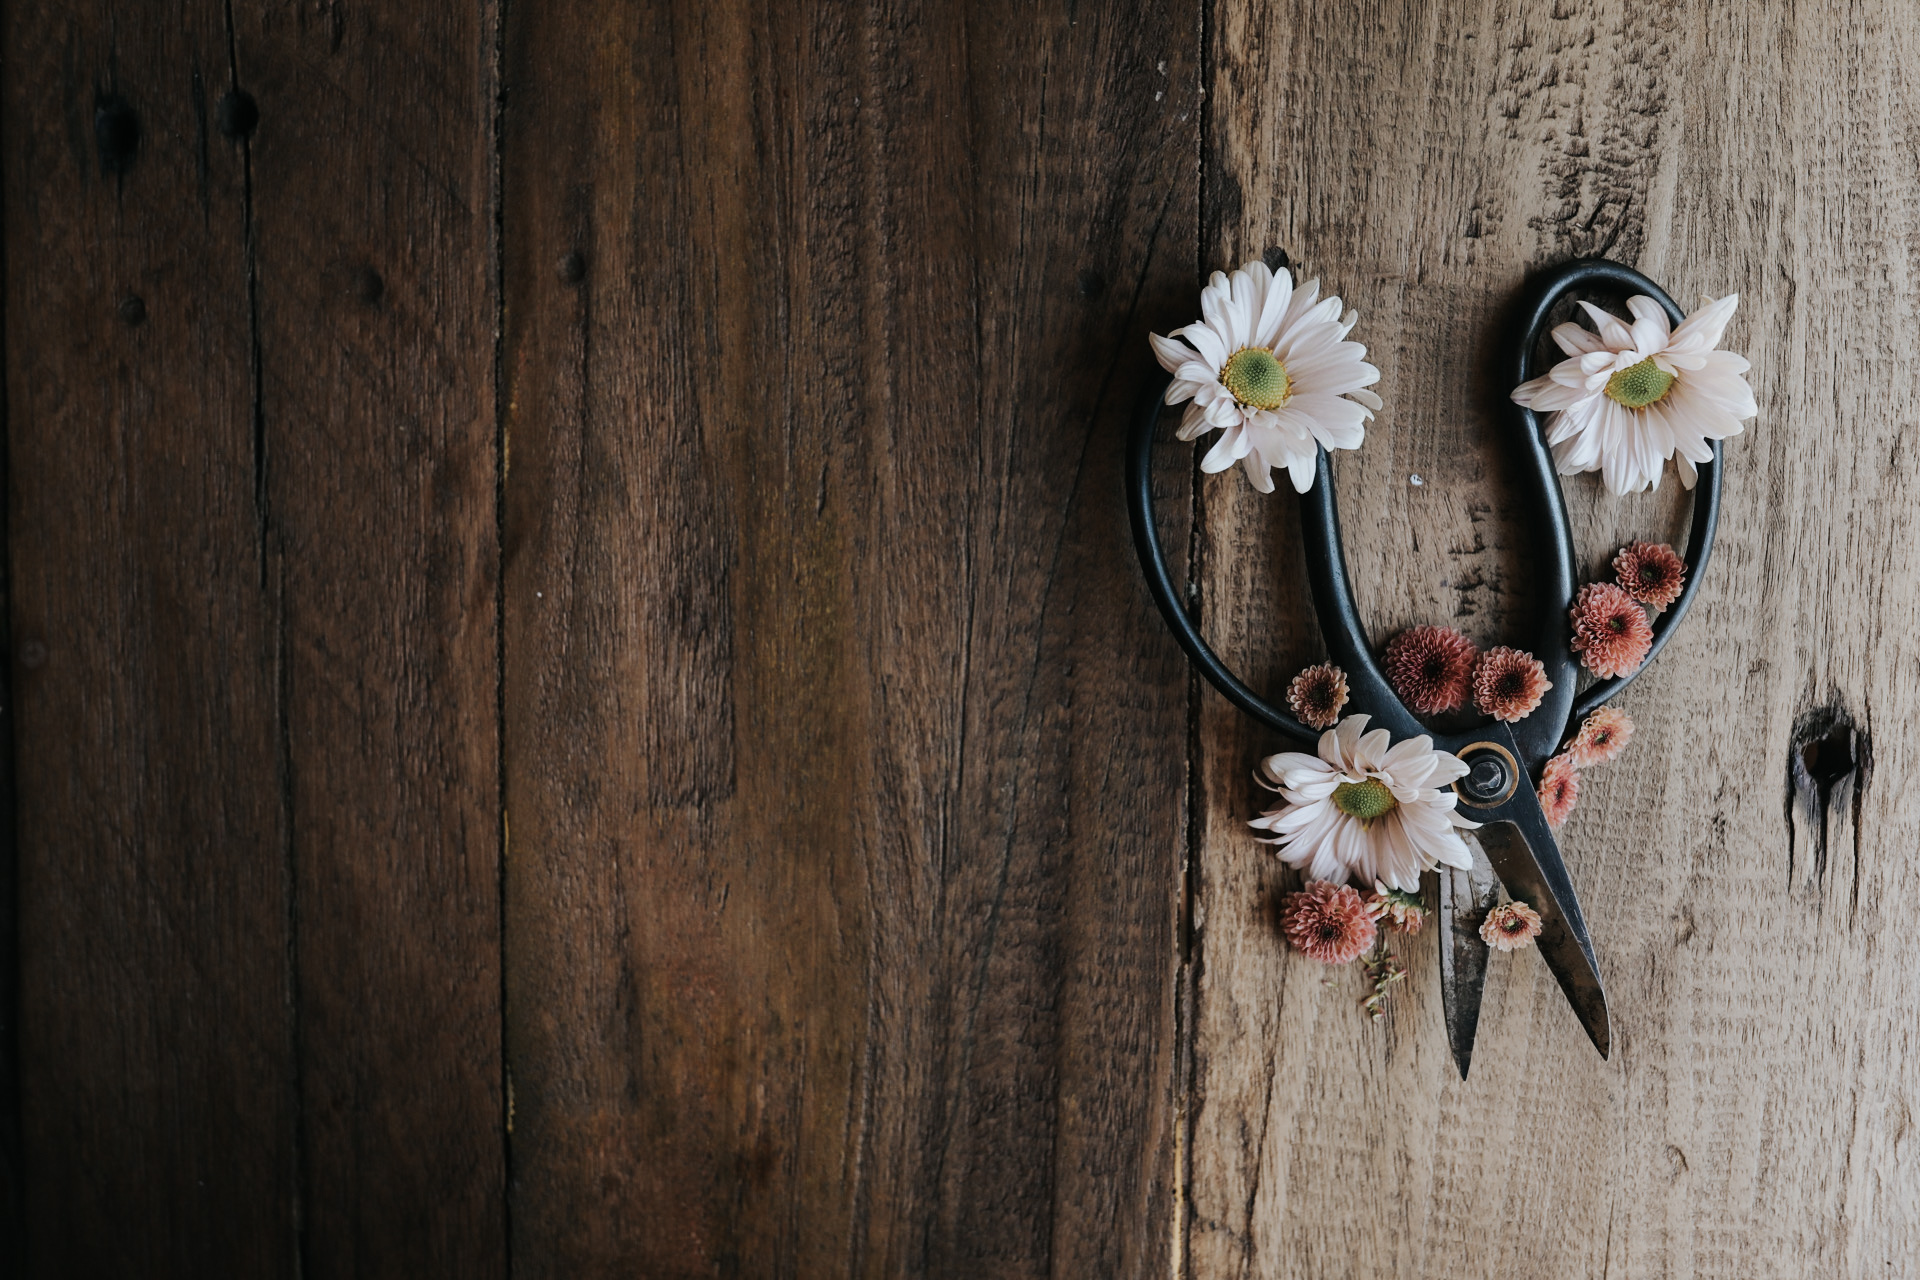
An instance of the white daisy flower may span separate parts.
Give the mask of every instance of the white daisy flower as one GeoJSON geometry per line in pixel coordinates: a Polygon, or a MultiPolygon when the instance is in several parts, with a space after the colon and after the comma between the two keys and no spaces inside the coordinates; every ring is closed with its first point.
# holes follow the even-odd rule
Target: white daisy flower
{"type": "Polygon", "coordinates": [[[1391,746],[1387,729],[1365,730],[1369,716],[1354,714],[1320,736],[1317,755],[1280,753],[1261,761],[1261,781],[1288,803],[1252,821],[1250,826],[1275,833],[1282,860],[1316,880],[1376,882],[1407,892],[1418,892],[1421,873],[1439,863],[1463,869],[1471,867],[1471,853],[1456,831],[1479,826],[1455,812],[1456,796],[1448,784],[1469,772],[1459,757],[1435,749],[1425,734],[1391,746]]]}
{"type": "Polygon", "coordinates": [[[1364,361],[1365,346],[1344,340],[1357,318],[1350,310],[1343,319],[1338,296],[1320,299],[1317,279],[1296,290],[1290,272],[1273,273],[1257,259],[1228,276],[1216,271],[1202,294],[1203,319],[1168,336],[1149,335],[1157,358],[1174,377],[1164,399],[1169,405],[1191,400],[1177,435],[1186,441],[1218,428],[1224,433],[1201,461],[1204,472],[1219,472],[1239,461],[1256,490],[1273,492],[1272,468],[1287,467],[1296,491],[1306,493],[1315,479],[1318,444],[1330,450],[1358,448],[1364,437],[1364,423],[1383,403],[1368,387],[1381,377],[1378,369],[1364,361]]]}
{"type": "Polygon", "coordinates": [[[1675,456],[1683,484],[1690,489],[1696,481],[1696,464],[1712,459],[1711,442],[1738,434],[1758,409],[1744,376],[1750,363],[1738,354],[1716,349],[1739,300],[1736,293],[1704,305],[1672,331],[1665,310],[1651,298],[1637,295],[1627,302],[1634,319],[1631,326],[1590,304],[1582,303],[1599,332],[1568,323],[1555,327],[1551,337],[1570,358],[1511,392],[1514,402],[1550,414],[1545,431],[1561,475],[1601,469],[1607,488],[1618,496],[1658,486],[1666,458],[1675,456]]]}

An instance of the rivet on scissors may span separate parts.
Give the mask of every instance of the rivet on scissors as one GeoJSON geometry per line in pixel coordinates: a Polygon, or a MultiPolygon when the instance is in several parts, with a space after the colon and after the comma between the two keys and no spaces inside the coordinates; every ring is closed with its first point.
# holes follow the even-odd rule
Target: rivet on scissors
{"type": "Polygon", "coordinates": [[[1464,804],[1479,808],[1492,808],[1504,803],[1517,790],[1521,772],[1515,758],[1506,748],[1495,742],[1477,742],[1459,751],[1458,756],[1468,767],[1468,773],[1453,784],[1456,793],[1464,804]]]}

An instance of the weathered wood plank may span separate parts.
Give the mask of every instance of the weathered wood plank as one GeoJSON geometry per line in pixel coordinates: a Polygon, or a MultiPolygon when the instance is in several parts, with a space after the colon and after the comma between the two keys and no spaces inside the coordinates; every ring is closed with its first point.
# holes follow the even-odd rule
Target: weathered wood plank
{"type": "Polygon", "coordinates": [[[1183,839],[1186,679],[1125,554],[1118,451],[1146,321],[1184,293],[1192,265],[1198,13],[1186,4],[1036,14],[1009,6],[869,10],[737,3],[509,10],[506,379],[511,412],[506,537],[509,1055],[513,1080],[516,1270],[530,1277],[622,1268],[651,1275],[1163,1275],[1174,1217],[1174,925],[1183,839]]]}
{"type": "Polygon", "coordinates": [[[279,640],[289,804],[301,1156],[301,1271],[306,1276],[502,1275],[506,1269],[504,1086],[501,1051],[500,797],[498,699],[494,67],[498,20],[494,6],[422,3],[235,12],[238,78],[260,103],[251,156],[266,527],[283,610],[279,640]]]}
{"type": "MultiPolygon", "coordinates": [[[[1190,1267],[1195,1276],[1451,1275],[1770,1276],[1890,1274],[1920,1252],[1916,1164],[1901,1155],[1917,1085],[1910,1017],[1919,947],[1895,905],[1913,896],[1916,813],[1896,788],[1913,715],[1915,565],[1909,557],[1912,382],[1895,371],[1910,342],[1920,228],[1910,183],[1920,112],[1908,74],[1920,36],[1904,6],[1701,6],[1686,13],[1608,2],[1550,5],[1499,1],[1445,10],[1227,2],[1214,25],[1208,239],[1214,263],[1282,245],[1360,309],[1389,403],[1364,450],[1337,467],[1362,609],[1380,638],[1413,621],[1454,621],[1484,643],[1506,635],[1528,598],[1521,531],[1504,522],[1487,370],[1501,308],[1531,267],[1595,251],[1636,263],[1690,306],[1704,293],[1743,292],[1730,340],[1753,357],[1761,417],[1729,447],[1728,507],[1703,600],[1656,668],[1626,696],[1640,732],[1622,760],[1592,772],[1563,841],[1611,988],[1617,1051],[1611,1064],[1595,1058],[1536,953],[1495,959],[1471,1082],[1452,1076],[1427,938],[1388,1025],[1376,1030],[1357,1011],[1363,982],[1286,955],[1264,911],[1288,879],[1242,826],[1258,802],[1245,776],[1271,744],[1209,695],[1202,706],[1203,832],[1197,895],[1198,1002],[1190,1267]],[[1845,782],[1822,860],[1793,845],[1782,801],[1796,717],[1829,703],[1873,733],[1878,783],[1845,782]]],[[[1315,654],[1288,498],[1258,500],[1221,480],[1204,488],[1209,625],[1270,686],[1315,654]]],[[[1678,535],[1679,494],[1612,500],[1588,477],[1567,485],[1591,573],[1624,535],[1678,535]]]]}
{"type": "Polygon", "coordinates": [[[495,1273],[504,1269],[504,1109],[500,1078],[493,232],[492,11],[248,16],[232,31],[220,5],[135,13],[25,7],[9,17],[8,144],[31,180],[10,184],[7,209],[12,561],[21,741],[22,1078],[29,1262],[35,1274],[495,1273]]]}
{"type": "Polygon", "coordinates": [[[217,133],[217,103],[229,86],[228,37],[219,5],[12,4],[5,15],[6,309],[10,543],[19,795],[20,1073],[27,1275],[292,1275],[295,1160],[294,1030],[287,1003],[288,889],[277,714],[277,590],[268,567],[258,489],[248,304],[244,152],[217,133]]]}

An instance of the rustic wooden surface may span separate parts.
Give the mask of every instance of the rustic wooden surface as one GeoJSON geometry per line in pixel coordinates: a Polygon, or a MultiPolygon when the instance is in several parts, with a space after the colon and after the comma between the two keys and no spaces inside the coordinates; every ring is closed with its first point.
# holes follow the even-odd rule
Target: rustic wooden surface
{"type": "MultiPolygon", "coordinates": [[[[0,1003],[0,1271],[35,1276],[1891,1276],[1920,1256],[1910,861],[1920,819],[1899,783],[1916,708],[1912,455],[1920,23],[1898,0],[1798,7],[1479,0],[1451,7],[1211,0],[1069,6],[753,4],[128,6],[13,4],[3,22],[6,449],[17,963],[0,1003]],[[1357,306],[1389,407],[1337,472],[1360,605],[1377,637],[1424,620],[1510,640],[1531,601],[1526,530],[1507,520],[1490,405],[1503,310],[1530,269],[1593,252],[1636,263],[1686,303],[1735,288],[1761,416],[1731,445],[1720,549],[1687,627],[1625,700],[1640,728],[1562,833],[1613,998],[1615,1059],[1596,1059],[1535,953],[1494,959],[1472,1081],[1453,1074],[1428,935],[1383,1026],[1361,1015],[1364,981],[1286,955],[1271,910],[1292,880],[1248,834],[1254,761],[1278,745],[1193,681],[1151,609],[1126,546],[1117,447],[1149,365],[1143,334],[1191,319],[1201,274],[1271,249],[1357,306]]],[[[1290,498],[1195,473],[1192,448],[1166,441],[1155,473],[1164,537],[1189,552],[1208,633],[1267,688],[1317,656],[1290,498]]],[[[1588,477],[1567,486],[1589,572],[1626,536],[1681,536],[1684,494],[1608,499],[1588,477]]]]}
{"type": "Polygon", "coordinates": [[[194,6],[18,5],[7,12],[6,219],[13,679],[18,696],[21,1166],[26,1271],[38,1275],[493,1275],[506,1270],[499,865],[493,93],[490,13],[421,3],[316,12],[194,6]]]}
{"type": "Polygon", "coordinates": [[[510,9],[508,47],[505,611],[509,1046],[514,1088],[514,1262],[524,1274],[902,1275],[1144,1274],[1162,1269],[1175,1219],[1174,958],[1187,682],[1126,562],[1117,452],[1149,313],[1180,304],[1191,282],[1198,130],[1191,52],[1169,59],[1153,33],[1197,24],[1192,8],[1113,6],[1008,25],[1001,14],[748,5],[625,7],[578,3],[565,14],[510,9]],[[1131,144],[1087,147],[1096,126],[1131,144]]]}
{"type": "MultiPolygon", "coordinates": [[[[1471,1081],[1459,1083],[1448,1056],[1431,938],[1409,948],[1412,972],[1383,1028],[1360,1016],[1361,973],[1333,977],[1276,947],[1265,906],[1288,881],[1240,825],[1257,803],[1247,772],[1271,743],[1210,696],[1200,699],[1201,852],[1195,910],[1197,978],[1189,1263],[1193,1276],[1774,1276],[1903,1274],[1920,1254],[1920,1165],[1913,1159],[1915,938],[1901,905],[1915,894],[1916,813],[1899,782],[1910,740],[1920,566],[1910,554],[1913,395],[1903,369],[1920,229],[1911,193],[1920,117],[1909,70],[1920,30],[1904,5],[1694,8],[1559,2],[1356,11],[1346,4],[1223,4],[1211,29],[1205,257],[1224,263],[1279,245],[1361,310],[1388,404],[1365,449],[1336,468],[1359,601],[1378,638],[1415,622],[1454,623],[1483,643],[1512,637],[1529,601],[1523,530],[1501,520],[1488,367],[1501,310],[1528,269],[1593,252],[1635,263],[1684,302],[1741,291],[1730,343],[1751,357],[1761,415],[1728,449],[1727,499],[1710,577],[1684,630],[1624,700],[1639,730],[1620,760],[1587,773],[1580,806],[1561,834],[1612,996],[1615,1058],[1598,1060],[1536,952],[1494,958],[1471,1081]],[[1822,860],[1792,836],[1783,805],[1796,718],[1835,707],[1872,735],[1874,784],[1840,783],[1822,860]]],[[[1314,656],[1290,515],[1225,479],[1202,486],[1208,621],[1271,683],[1314,656]]],[[[1681,494],[1612,499],[1588,476],[1566,485],[1588,573],[1625,537],[1684,533],[1681,494]]]]}

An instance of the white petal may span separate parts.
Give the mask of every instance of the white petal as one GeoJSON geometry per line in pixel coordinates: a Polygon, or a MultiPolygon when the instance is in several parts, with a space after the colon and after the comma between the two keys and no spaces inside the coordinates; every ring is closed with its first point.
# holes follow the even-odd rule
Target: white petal
{"type": "Polygon", "coordinates": [[[1195,323],[1178,330],[1177,335],[1192,345],[1216,374],[1224,365],[1230,353],[1218,332],[1207,323],[1195,323]]]}
{"type": "Polygon", "coordinates": [[[1537,394],[1553,383],[1550,377],[1539,377],[1524,383],[1512,390],[1510,396],[1513,402],[1524,407],[1531,407],[1537,394]]]}
{"type": "Polygon", "coordinates": [[[1694,312],[1673,332],[1667,349],[1684,353],[1699,352],[1717,347],[1722,339],[1725,329],[1737,307],[1739,295],[1735,293],[1706,304],[1694,312]]]}
{"type": "Polygon", "coordinates": [[[1290,271],[1283,269],[1271,277],[1262,308],[1255,327],[1254,344],[1271,349],[1277,337],[1293,295],[1293,279],[1290,271]]]}
{"type": "Polygon", "coordinates": [[[1636,295],[1628,299],[1628,308],[1634,318],[1631,328],[1635,353],[1643,358],[1651,356],[1665,349],[1671,332],[1670,322],[1663,308],[1649,296],[1636,295]]]}
{"type": "Polygon", "coordinates": [[[1590,303],[1583,301],[1579,304],[1592,320],[1605,347],[1614,352],[1627,352],[1633,349],[1633,336],[1629,328],[1616,317],[1590,303]]]}
{"type": "Polygon", "coordinates": [[[1264,494],[1273,492],[1275,487],[1272,478],[1270,464],[1262,453],[1256,449],[1249,452],[1241,461],[1243,471],[1255,490],[1264,494]]]}
{"type": "Polygon", "coordinates": [[[1298,494],[1305,494],[1310,491],[1317,475],[1317,455],[1296,454],[1289,456],[1287,464],[1290,481],[1298,494]]]}
{"type": "Polygon", "coordinates": [[[1190,403],[1184,413],[1180,426],[1176,433],[1176,438],[1185,441],[1193,440],[1211,428],[1206,420],[1204,406],[1197,403],[1190,403]]]}
{"type": "MultiPolygon", "coordinates": [[[[1430,780],[1437,786],[1446,784],[1465,776],[1470,772],[1469,766],[1460,758],[1449,752],[1437,751],[1433,753],[1435,768],[1430,780]]],[[[1452,793],[1448,792],[1448,805],[1452,804],[1452,793]]],[[[1552,688],[1551,684],[1546,684],[1544,688],[1552,688]]]]}
{"type": "Polygon", "coordinates": [[[1195,359],[1193,349],[1171,338],[1149,333],[1149,339],[1156,356],[1163,368],[1172,373],[1177,373],[1181,366],[1195,359]]]}
{"type": "Polygon", "coordinates": [[[1206,473],[1215,473],[1225,470],[1247,454],[1250,445],[1245,428],[1238,422],[1226,428],[1201,461],[1201,470],[1206,473]]]}
{"type": "Polygon", "coordinates": [[[1262,276],[1271,279],[1263,263],[1251,264],[1233,273],[1228,311],[1233,327],[1230,335],[1232,344],[1236,349],[1253,345],[1256,326],[1265,298],[1265,281],[1255,277],[1247,268],[1257,265],[1262,276]]]}
{"type": "MultiPolygon", "coordinates": [[[[1240,408],[1229,395],[1216,394],[1207,405],[1206,412],[1207,421],[1213,426],[1222,428],[1239,426],[1243,420],[1243,414],[1240,408]]],[[[1196,394],[1196,399],[1202,398],[1196,394]]]]}
{"type": "Polygon", "coordinates": [[[1227,316],[1232,287],[1230,279],[1225,273],[1217,271],[1211,274],[1208,285],[1202,291],[1202,312],[1205,322],[1227,345],[1229,353],[1234,349],[1233,332],[1227,316]]]}
{"type": "Polygon", "coordinates": [[[1513,394],[1516,402],[1531,408],[1536,412],[1556,411],[1569,408],[1593,396],[1583,387],[1569,387],[1549,377],[1525,384],[1513,394]],[[1519,391],[1535,387],[1528,400],[1519,400],[1519,391]]]}
{"type": "Polygon", "coordinates": [[[1575,356],[1602,349],[1604,345],[1598,335],[1580,325],[1569,322],[1556,326],[1551,332],[1552,338],[1566,355],[1575,356]]]}

